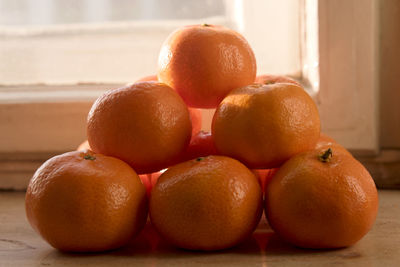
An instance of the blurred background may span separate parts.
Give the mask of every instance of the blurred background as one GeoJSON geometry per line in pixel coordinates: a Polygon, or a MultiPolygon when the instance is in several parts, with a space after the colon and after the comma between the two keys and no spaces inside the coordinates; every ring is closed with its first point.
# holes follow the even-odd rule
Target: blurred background
{"type": "Polygon", "coordinates": [[[159,49],[163,41],[171,31],[180,26],[199,23],[211,23],[224,25],[241,32],[248,39],[256,54],[260,72],[285,73],[300,77],[301,70],[299,38],[300,38],[300,16],[298,0],[272,1],[253,0],[249,1],[225,0],[190,0],[186,1],[176,0],[95,0],[0,0],[0,33],[3,37],[2,41],[0,71],[0,81],[4,84],[15,84],[44,82],[49,83],[104,82],[131,82],[140,77],[155,73],[159,49]]]}

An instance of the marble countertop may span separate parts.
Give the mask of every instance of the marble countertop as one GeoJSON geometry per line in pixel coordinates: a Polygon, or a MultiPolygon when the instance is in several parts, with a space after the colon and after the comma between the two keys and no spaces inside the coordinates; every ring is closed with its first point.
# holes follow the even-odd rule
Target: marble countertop
{"type": "Polygon", "coordinates": [[[313,250],[296,248],[280,240],[267,225],[264,218],[251,238],[237,247],[227,250],[210,253],[188,251],[175,248],[161,240],[148,223],[140,235],[127,246],[118,250],[104,253],[78,254],[63,253],[52,248],[35,233],[26,220],[24,205],[24,193],[10,192],[0,192],[0,266],[106,266],[110,265],[117,266],[205,266],[325,266],[329,265],[374,266],[400,266],[400,191],[388,190],[379,190],[380,205],[377,219],[373,228],[363,239],[353,246],[348,248],[332,250],[313,250]]]}

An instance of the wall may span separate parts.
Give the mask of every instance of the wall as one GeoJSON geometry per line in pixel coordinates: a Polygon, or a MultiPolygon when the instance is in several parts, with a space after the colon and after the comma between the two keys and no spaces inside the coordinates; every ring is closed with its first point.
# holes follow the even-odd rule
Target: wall
{"type": "Polygon", "coordinates": [[[400,63],[400,0],[381,0],[380,3],[380,85],[380,124],[381,122],[380,142],[381,148],[394,149],[400,149],[400,63]]]}

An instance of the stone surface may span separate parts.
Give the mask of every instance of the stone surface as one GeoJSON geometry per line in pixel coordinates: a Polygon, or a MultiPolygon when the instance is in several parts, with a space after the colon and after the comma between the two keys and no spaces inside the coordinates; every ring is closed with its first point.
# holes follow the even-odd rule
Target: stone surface
{"type": "Polygon", "coordinates": [[[360,241],[355,245],[349,248],[333,250],[310,250],[295,248],[279,239],[269,228],[264,218],[251,238],[240,245],[232,249],[211,253],[194,252],[177,249],[162,241],[148,224],[145,229],[138,238],[134,240],[127,246],[118,250],[99,254],[73,254],[60,252],[52,248],[33,231],[26,219],[24,207],[24,193],[0,192],[0,266],[107,266],[111,265],[118,266],[122,265],[137,266],[219,266],[223,265],[232,266],[326,266],[332,265],[371,266],[398,266],[400,259],[398,252],[400,245],[400,191],[388,190],[379,190],[380,204],[378,216],[373,229],[360,241]]]}

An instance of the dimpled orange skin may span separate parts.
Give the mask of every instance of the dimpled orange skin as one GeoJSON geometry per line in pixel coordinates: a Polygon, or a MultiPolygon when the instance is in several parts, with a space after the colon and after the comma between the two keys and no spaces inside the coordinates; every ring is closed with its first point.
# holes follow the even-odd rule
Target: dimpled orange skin
{"type": "Polygon", "coordinates": [[[49,244],[58,249],[65,251],[87,252],[92,251],[103,251],[121,247],[138,234],[144,225],[147,217],[147,211],[146,190],[136,173],[124,162],[115,158],[109,157],[89,151],[73,151],[54,157],[45,162],[35,173],[28,186],[26,196],[26,213],[28,220],[32,226],[49,244]],[[85,159],[88,155],[92,159],[85,159]]]}
{"type": "Polygon", "coordinates": [[[337,153],[333,148],[333,155],[329,162],[321,162],[318,157],[321,153],[316,150],[307,151],[292,158],[282,165],[266,188],[265,209],[268,220],[274,231],[289,242],[297,246],[305,248],[338,248],[352,245],[362,238],[371,228],[376,218],[378,207],[378,194],[373,179],[365,168],[354,158],[345,154],[337,153]]]}
{"type": "Polygon", "coordinates": [[[266,74],[262,75],[258,75],[255,80],[255,83],[264,84],[284,83],[291,83],[300,86],[300,83],[299,83],[293,79],[286,76],[276,75],[271,75],[266,74]]]}
{"type": "Polygon", "coordinates": [[[232,89],[253,83],[256,76],[256,62],[254,54],[251,48],[243,36],[232,30],[222,26],[205,24],[207,25],[191,25],[180,28],[173,32],[167,39],[162,46],[159,57],[158,64],[158,80],[167,84],[176,90],[182,97],[187,104],[192,107],[203,108],[215,108],[219,103],[232,89]]]}
{"type": "MultiPolygon", "coordinates": [[[[202,125],[202,114],[200,109],[195,108],[191,108],[189,107],[188,109],[192,124],[192,136],[196,135],[201,129],[202,125]]],[[[158,81],[157,76],[155,75],[151,75],[142,78],[136,81],[136,82],[149,81],[158,81]]]]}
{"type": "Polygon", "coordinates": [[[87,132],[89,144],[93,151],[118,158],[128,163],[139,174],[154,172],[167,167],[179,157],[189,144],[192,128],[188,110],[184,102],[174,90],[166,85],[158,82],[139,82],[127,87],[111,90],[99,97],[93,105],[88,115],[87,132]]]}
{"type": "Polygon", "coordinates": [[[306,150],[313,149],[320,135],[320,121],[317,107],[309,95],[299,86],[287,83],[277,83],[268,85],[254,84],[233,90],[219,105],[214,115],[212,123],[212,133],[217,150],[220,154],[236,158],[250,168],[265,169],[278,167],[292,156],[306,150]]]}
{"type": "Polygon", "coordinates": [[[195,159],[181,163],[170,168],[160,176],[158,181],[153,188],[150,198],[150,217],[153,225],[160,234],[168,241],[181,248],[193,250],[218,250],[232,247],[247,238],[255,229],[260,219],[262,211],[262,195],[260,186],[254,174],[238,161],[227,157],[219,156],[210,156],[202,158],[195,159]]]}

